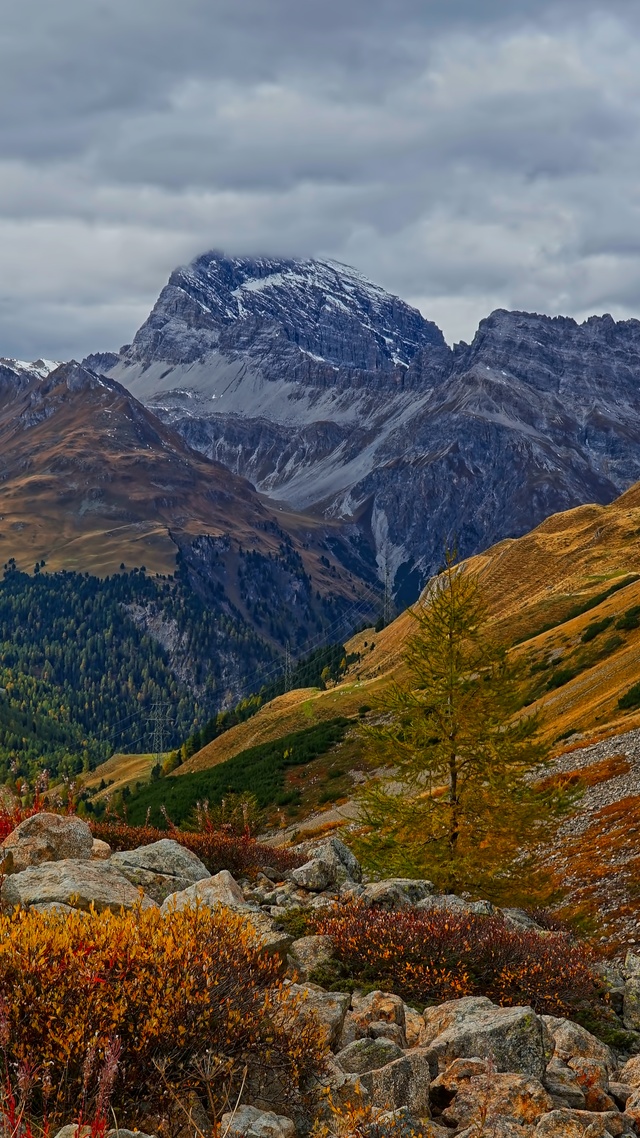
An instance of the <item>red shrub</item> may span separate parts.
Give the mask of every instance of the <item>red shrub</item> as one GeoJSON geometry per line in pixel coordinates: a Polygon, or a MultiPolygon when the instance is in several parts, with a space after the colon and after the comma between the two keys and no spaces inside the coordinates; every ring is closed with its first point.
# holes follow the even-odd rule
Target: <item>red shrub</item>
{"type": "Polygon", "coordinates": [[[350,904],[313,918],[313,932],[330,935],[336,944],[336,956],[348,978],[395,991],[405,999],[423,1005],[474,994],[486,996],[503,1005],[531,1004],[537,1012],[563,1016],[599,999],[599,984],[588,949],[572,940],[568,934],[554,932],[541,935],[534,931],[513,929],[499,916],[478,916],[470,914],[453,914],[442,910],[386,912],[350,904]]]}
{"type": "Polygon", "coordinates": [[[126,850],[153,843],[164,838],[170,837],[196,854],[213,875],[224,868],[236,876],[256,869],[262,866],[270,866],[283,873],[287,870],[299,865],[303,859],[292,851],[259,843],[250,837],[208,829],[203,832],[186,832],[173,827],[168,830],[162,830],[149,826],[132,826],[120,821],[106,820],[90,822],[94,836],[107,842],[115,850],[126,850]]]}

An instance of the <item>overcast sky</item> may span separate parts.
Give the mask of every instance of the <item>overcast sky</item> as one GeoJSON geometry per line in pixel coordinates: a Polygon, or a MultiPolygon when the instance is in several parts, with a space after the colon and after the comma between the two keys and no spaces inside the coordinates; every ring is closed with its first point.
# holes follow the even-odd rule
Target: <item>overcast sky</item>
{"type": "Polygon", "coordinates": [[[595,313],[640,317],[640,4],[616,0],[344,0],[24,0],[4,7],[0,29],[0,355],[63,358],[118,347],[132,338],[173,267],[212,247],[236,253],[331,256],[352,264],[438,321],[449,341],[471,338],[479,320],[497,306],[585,316],[595,313]]]}

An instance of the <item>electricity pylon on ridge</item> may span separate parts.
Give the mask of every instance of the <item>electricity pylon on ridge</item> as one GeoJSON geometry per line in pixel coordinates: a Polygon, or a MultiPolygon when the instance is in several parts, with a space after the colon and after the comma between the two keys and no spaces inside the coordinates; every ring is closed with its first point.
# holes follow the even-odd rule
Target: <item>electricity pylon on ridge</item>
{"type": "Polygon", "coordinates": [[[285,647],[284,683],[284,691],[287,692],[291,690],[292,682],[292,663],[290,641],[287,639],[285,647]]]}

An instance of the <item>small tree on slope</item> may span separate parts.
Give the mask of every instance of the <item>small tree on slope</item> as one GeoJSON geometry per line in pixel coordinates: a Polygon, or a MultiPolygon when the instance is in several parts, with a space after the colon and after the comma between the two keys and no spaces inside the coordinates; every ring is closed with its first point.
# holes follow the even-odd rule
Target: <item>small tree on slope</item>
{"type": "Polygon", "coordinates": [[[522,702],[518,690],[518,670],[487,631],[487,612],[476,575],[447,556],[446,568],[411,614],[416,627],[404,654],[408,682],[394,684],[377,709],[383,713],[382,725],[367,729],[367,735],[384,762],[393,764],[391,771],[366,785],[360,796],[360,812],[364,825],[357,845],[368,866],[386,873],[426,874],[444,889],[485,888],[499,877],[523,846],[540,836],[545,824],[556,812],[560,802],[549,793],[543,794],[523,778],[524,774],[544,759],[544,747],[535,739],[539,724],[535,716],[516,716],[522,702]]]}

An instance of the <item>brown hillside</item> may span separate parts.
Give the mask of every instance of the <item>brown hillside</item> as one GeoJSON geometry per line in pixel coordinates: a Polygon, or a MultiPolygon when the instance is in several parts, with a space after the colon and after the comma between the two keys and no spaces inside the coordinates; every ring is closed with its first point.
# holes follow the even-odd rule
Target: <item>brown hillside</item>
{"type": "MultiPolygon", "coordinates": [[[[616,705],[621,695],[640,679],[640,629],[616,633],[614,622],[631,607],[640,603],[640,582],[630,583],[586,613],[567,620],[570,610],[596,597],[617,582],[640,571],[640,483],[608,506],[587,505],[553,516],[523,538],[506,540],[468,562],[480,574],[496,633],[526,660],[527,670],[552,659],[557,667],[548,668],[547,681],[556,669],[578,667],[577,675],[559,687],[543,691],[532,705],[543,712],[547,736],[553,741],[571,729],[597,736],[640,725],[640,712],[621,712],[616,705]],[[592,640],[591,647],[581,645],[581,637],[588,625],[611,617],[611,628],[592,640]],[[534,635],[543,625],[558,622],[551,630],[534,635]],[[621,641],[612,646],[613,634],[621,641]]],[[[293,692],[266,706],[255,718],[234,728],[192,757],[175,775],[212,766],[259,742],[267,741],[331,715],[353,715],[361,704],[374,702],[376,693],[401,672],[402,649],[413,624],[409,613],[405,613],[380,633],[368,629],[349,640],[348,651],[360,655],[344,682],[326,692],[293,692]]],[[[546,678],[544,669],[527,676],[526,683],[535,692],[536,677],[546,678]]]]}

